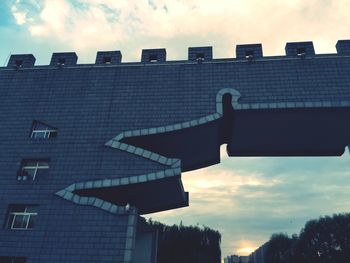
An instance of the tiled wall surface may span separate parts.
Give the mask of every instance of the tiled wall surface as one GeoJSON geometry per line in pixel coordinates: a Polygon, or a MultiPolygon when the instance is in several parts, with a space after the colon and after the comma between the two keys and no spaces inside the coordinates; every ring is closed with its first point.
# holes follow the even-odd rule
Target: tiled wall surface
{"type": "MultiPolygon", "coordinates": [[[[26,256],[28,262],[128,262],[131,249],[130,242],[131,235],[128,213],[118,215],[90,206],[82,206],[63,199],[54,194],[70,185],[86,181],[118,178],[150,173],[166,169],[167,165],[144,158],[140,156],[106,146],[107,142],[124,132],[185,123],[211,116],[221,117],[217,107],[218,94],[224,89],[238,91],[234,106],[237,110],[267,108],[350,107],[350,62],[348,41],[338,44],[338,54],[320,55],[265,57],[261,55],[252,59],[218,59],[212,59],[212,51],[206,47],[199,50],[210,58],[199,62],[195,60],[166,62],[165,50],[158,49],[160,61],[150,63],[120,63],[121,53],[114,53],[115,62],[103,64],[102,52],[95,65],[77,65],[75,55],[69,52],[65,65],[57,65],[57,61],[48,66],[33,66],[35,59],[31,56],[22,57],[25,62],[20,68],[16,63],[20,56],[11,58],[8,67],[0,68],[0,176],[0,256],[26,256]],[[39,213],[36,227],[31,230],[10,230],[5,228],[8,204],[39,204],[39,213]],[[30,158],[50,158],[49,174],[32,182],[17,180],[16,175],[22,160],[30,158]],[[58,138],[46,140],[34,140],[29,138],[33,120],[38,120],[58,128],[58,138]],[[124,248],[128,248],[127,256],[124,248]]],[[[56,53],[52,61],[64,55],[56,53]]],[[[295,46],[289,45],[288,53],[295,46]]],[[[307,47],[306,52],[310,49],[310,42],[307,47]]],[[[248,47],[239,50],[247,51],[248,47]]]]}

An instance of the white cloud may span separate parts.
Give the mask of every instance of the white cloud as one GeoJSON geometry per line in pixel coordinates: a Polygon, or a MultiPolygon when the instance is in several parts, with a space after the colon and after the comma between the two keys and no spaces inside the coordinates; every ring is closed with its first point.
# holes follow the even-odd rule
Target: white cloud
{"type": "Polygon", "coordinates": [[[17,24],[20,25],[22,25],[26,23],[27,19],[27,13],[25,12],[18,11],[17,7],[16,6],[12,6],[11,8],[12,14],[13,15],[15,19],[17,24]]]}
{"type": "Polygon", "coordinates": [[[185,190],[190,192],[190,207],[148,215],[154,219],[171,224],[178,223],[182,220],[184,224],[204,224],[218,230],[222,233],[222,251],[223,255],[238,253],[244,254],[246,248],[256,248],[268,240],[271,234],[279,232],[298,233],[307,220],[321,216],[347,211],[350,200],[348,193],[350,189],[350,165],[347,151],[342,157],[300,158],[228,158],[222,159],[222,164],[186,173],[182,175],[185,190]]]}
{"type": "Polygon", "coordinates": [[[323,0],[302,1],[298,0],[293,1],[225,0],[218,2],[207,0],[193,0],[189,1],[177,0],[154,0],[150,2],[145,0],[88,0],[82,1],[60,0],[43,0],[34,2],[38,13],[31,13],[31,22],[25,16],[28,11],[28,5],[18,5],[16,13],[18,22],[27,27],[33,36],[50,41],[57,41],[83,55],[83,61],[86,56],[94,57],[94,51],[101,49],[122,49],[125,60],[139,60],[140,49],[163,46],[169,49],[169,57],[173,59],[186,58],[186,48],[190,45],[215,45],[214,55],[218,57],[233,57],[233,44],[263,42],[265,54],[282,54],[286,41],[309,40],[314,40],[318,52],[334,52],[335,40],[350,37],[347,29],[350,25],[350,20],[346,11],[350,8],[348,0],[329,1],[323,0]]]}

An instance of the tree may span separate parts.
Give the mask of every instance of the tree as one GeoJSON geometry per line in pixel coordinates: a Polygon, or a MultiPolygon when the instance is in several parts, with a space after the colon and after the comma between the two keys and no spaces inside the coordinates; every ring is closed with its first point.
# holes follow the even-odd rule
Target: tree
{"type": "Polygon", "coordinates": [[[302,261],[311,263],[315,262],[340,263],[346,263],[350,262],[350,213],[346,214],[336,214],[331,217],[327,216],[314,220],[308,221],[300,234],[298,244],[296,251],[302,261]]]}
{"type": "Polygon", "coordinates": [[[273,234],[270,239],[268,243],[267,248],[265,254],[265,259],[266,263],[289,263],[293,261],[291,261],[292,253],[292,249],[295,242],[296,237],[294,235],[291,239],[287,234],[280,233],[278,234],[273,234]]]}
{"type": "Polygon", "coordinates": [[[182,222],[178,225],[174,225],[170,226],[154,221],[150,219],[147,224],[158,229],[158,263],[221,263],[221,252],[220,247],[221,237],[220,233],[205,226],[201,227],[197,226],[183,226],[182,222]]]}
{"type": "Polygon", "coordinates": [[[336,214],[331,217],[329,216],[321,217],[318,219],[308,221],[305,226],[301,231],[299,236],[295,235],[290,238],[285,234],[274,234],[268,242],[266,251],[264,256],[266,263],[289,263],[293,262],[304,263],[350,263],[350,213],[345,214],[336,214]]]}

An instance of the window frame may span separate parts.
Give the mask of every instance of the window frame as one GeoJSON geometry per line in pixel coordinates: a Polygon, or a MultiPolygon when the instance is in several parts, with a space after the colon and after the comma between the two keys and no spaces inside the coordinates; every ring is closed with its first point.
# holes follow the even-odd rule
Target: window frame
{"type": "Polygon", "coordinates": [[[50,160],[48,159],[23,159],[21,163],[20,169],[17,176],[17,180],[20,181],[31,181],[35,181],[36,178],[39,170],[46,170],[50,169],[50,160]],[[32,174],[27,171],[33,171],[34,170],[33,176],[32,174]],[[31,165],[28,163],[35,163],[35,165],[31,165]]]}
{"type": "Polygon", "coordinates": [[[158,62],[158,55],[156,54],[150,54],[149,58],[149,62],[152,63],[154,63],[158,62]]]}
{"type": "Polygon", "coordinates": [[[56,138],[58,134],[58,129],[46,124],[42,122],[34,120],[33,122],[31,131],[30,136],[31,139],[49,139],[56,138]],[[39,129],[36,127],[40,125],[45,126],[45,129],[39,129]],[[37,134],[44,134],[44,136],[42,137],[38,137],[37,134]],[[55,136],[51,136],[54,134],[56,134],[55,136]]]}
{"type": "Polygon", "coordinates": [[[196,53],[196,61],[199,62],[199,61],[202,62],[205,60],[205,54],[202,52],[198,52],[200,53],[196,53]]]}
{"type": "Polygon", "coordinates": [[[36,218],[38,215],[38,205],[30,205],[24,204],[26,205],[18,204],[9,205],[7,220],[7,229],[14,230],[30,230],[34,229],[36,220],[36,218]],[[25,226],[26,227],[14,227],[16,220],[17,217],[22,217],[21,221],[21,226],[22,226],[24,222],[25,226]],[[31,218],[34,222],[34,223],[33,227],[29,227],[29,222],[30,224],[31,218]],[[28,212],[28,210],[33,208],[37,209],[33,212],[28,212]],[[23,206],[22,212],[18,207],[20,207],[23,206]]]}
{"type": "Polygon", "coordinates": [[[306,55],[306,48],[304,47],[300,47],[298,48],[297,48],[296,52],[298,57],[299,55],[301,57],[306,55]]]}
{"type": "Polygon", "coordinates": [[[245,53],[245,58],[248,60],[250,60],[254,58],[255,57],[255,53],[254,50],[246,50],[245,53]]]}
{"type": "Polygon", "coordinates": [[[103,64],[108,65],[110,65],[112,61],[112,60],[111,56],[104,56],[103,59],[103,64]]]}

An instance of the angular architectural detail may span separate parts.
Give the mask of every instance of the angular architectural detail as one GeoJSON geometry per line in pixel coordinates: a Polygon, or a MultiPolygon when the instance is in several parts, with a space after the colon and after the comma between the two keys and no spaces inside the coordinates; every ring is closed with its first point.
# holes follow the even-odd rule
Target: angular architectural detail
{"type": "Polygon", "coordinates": [[[314,56],[315,54],[315,52],[313,44],[310,40],[309,42],[291,42],[287,43],[285,48],[286,54],[287,56],[296,57],[307,57],[314,56]]]}
{"type": "Polygon", "coordinates": [[[210,61],[213,59],[212,48],[213,47],[190,47],[188,50],[188,60],[191,61],[195,61],[199,62],[210,61]]]}
{"type": "Polygon", "coordinates": [[[72,66],[76,65],[78,58],[75,52],[64,52],[60,53],[53,53],[50,64],[50,66],[72,66]]]}
{"type": "Polygon", "coordinates": [[[336,45],[337,53],[341,55],[350,55],[350,40],[339,40],[336,45]]]}
{"type": "Polygon", "coordinates": [[[104,65],[111,65],[120,64],[122,60],[122,55],[120,51],[98,51],[97,54],[95,64],[104,65]]]}
{"type": "Polygon", "coordinates": [[[229,156],[308,156],[341,155],[350,143],[350,90],[348,40],[340,40],[337,45],[337,54],[315,54],[312,42],[287,43],[285,56],[263,56],[261,44],[237,45],[237,58],[212,59],[212,47],[189,48],[189,60],[166,61],[166,49],[143,49],[141,62],[121,63],[121,53],[117,51],[98,52],[95,64],[77,64],[76,53],[54,53],[49,66],[35,66],[32,55],[12,55],[8,66],[0,68],[0,88],[2,96],[0,115],[2,122],[0,136],[2,155],[0,185],[0,212],[0,224],[7,227],[10,220],[16,228],[0,230],[0,258],[18,257],[25,258],[27,263],[46,262],[131,263],[135,252],[135,238],[140,237],[137,226],[139,215],[187,206],[189,201],[181,180],[180,173],[220,163],[220,146],[226,143],[229,156]],[[17,226],[31,226],[25,210],[15,211],[12,205],[24,207],[39,207],[35,215],[35,226],[28,231],[16,230],[17,226]],[[49,176],[40,176],[44,169],[49,170],[49,176]],[[42,160],[50,160],[49,165],[42,166],[42,160]],[[23,63],[15,62],[22,59],[23,63]]]}
{"type": "Polygon", "coordinates": [[[34,120],[32,125],[32,129],[30,134],[30,138],[35,139],[51,139],[56,138],[58,133],[58,129],[52,126],[46,124],[42,122],[34,120]]]}
{"type": "Polygon", "coordinates": [[[32,54],[24,54],[22,55],[11,55],[7,66],[9,68],[19,69],[24,68],[30,68],[34,67],[34,66],[36,59],[32,54]]]}
{"type": "Polygon", "coordinates": [[[237,45],[236,48],[236,55],[237,59],[245,59],[249,60],[258,59],[263,57],[262,45],[260,44],[248,44],[246,45],[237,45]]]}
{"type": "Polygon", "coordinates": [[[165,62],[166,60],[166,50],[164,49],[143,49],[142,52],[141,62],[144,63],[148,63],[165,62]]]}

